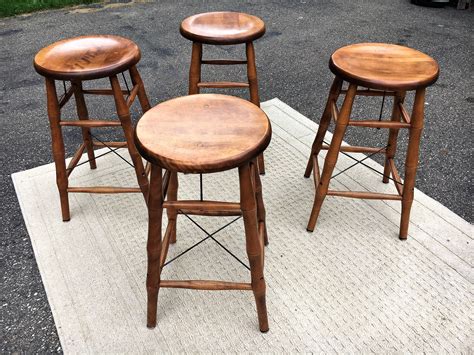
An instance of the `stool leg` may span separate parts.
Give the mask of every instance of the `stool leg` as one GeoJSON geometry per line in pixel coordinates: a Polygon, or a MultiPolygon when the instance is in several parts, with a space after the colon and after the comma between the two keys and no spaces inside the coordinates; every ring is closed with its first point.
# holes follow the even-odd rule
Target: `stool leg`
{"type": "Polygon", "coordinates": [[[193,42],[192,48],[192,52],[190,68],[189,75],[189,92],[188,90],[189,95],[195,94],[199,94],[199,89],[198,84],[201,80],[201,72],[202,50],[202,44],[197,42],[193,42]]]}
{"type": "Polygon", "coordinates": [[[150,109],[151,107],[147,96],[146,93],[144,85],[140,75],[136,67],[137,66],[132,66],[129,71],[133,86],[134,85],[139,85],[139,87],[137,95],[142,109],[142,113],[144,113],[150,109]]]}
{"type": "Polygon", "coordinates": [[[423,127],[424,116],[425,88],[421,88],[416,91],[412,114],[411,117],[411,126],[409,130],[409,139],[405,167],[405,176],[403,188],[401,218],[399,238],[403,240],[407,239],[409,222],[410,212],[414,197],[414,190],[419,154],[419,147],[421,135],[423,127]]]}
{"type": "Polygon", "coordinates": [[[60,197],[62,216],[63,221],[70,221],[70,213],[67,187],[68,189],[68,180],[65,159],[65,150],[61,127],[60,124],[60,109],[56,91],[55,80],[46,77],[47,107],[52,139],[52,148],[54,163],[55,161],[56,179],[57,185],[60,197]]]}
{"type": "MultiPolygon", "coordinates": [[[[390,159],[393,159],[395,155],[397,146],[397,141],[399,129],[389,129],[389,135],[386,153],[386,157],[384,165],[383,183],[388,183],[390,174],[390,159]]],[[[394,97],[394,100],[392,112],[391,121],[399,122],[401,114],[399,106],[400,103],[403,103],[405,96],[405,92],[397,92],[394,97]]]]}
{"type": "Polygon", "coordinates": [[[129,109],[123,96],[117,76],[110,76],[110,80],[114,96],[117,113],[121,122],[125,137],[127,142],[127,146],[134,166],[139,186],[144,196],[146,202],[148,197],[148,178],[147,178],[141,157],[136,149],[134,141],[133,130],[129,109]]]}
{"type": "Polygon", "coordinates": [[[315,198],[309,222],[308,223],[307,230],[312,232],[314,230],[319,213],[323,202],[326,196],[333,171],[336,164],[341,144],[349,121],[353,103],[357,89],[357,85],[353,84],[350,84],[349,88],[344,100],[336,125],[335,131],[325,160],[319,185],[316,188],[315,198]]]}
{"type": "Polygon", "coordinates": [[[313,168],[313,156],[317,157],[321,149],[323,143],[324,137],[331,121],[331,105],[332,101],[336,102],[339,96],[343,80],[336,76],[331,86],[327,102],[321,118],[317,133],[314,141],[312,146],[311,153],[309,158],[304,176],[305,178],[309,178],[313,168]]]}
{"type": "Polygon", "coordinates": [[[240,203],[244,222],[246,238],[246,247],[251,269],[251,281],[253,292],[255,297],[260,331],[267,332],[269,328],[268,324],[265,293],[266,289],[263,271],[263,259],[264,251],[263,240],[260,240],[258,236],[257,211],[255,196],[253,189],[251,171],[248,163],[239,168],[240,196],[240,203]]]}
{"type": "MultiPolygon", "coordinates": [[[[254,174],[255,188],[255,192],[257,208],[257,216],[258,224],[263,223],[264,233],[264,246],[269,244],[266,225],[266,212],[263,200],[262,186],[259,174],[257,168],[253,168],[252,170],[254,174]]],[[[257,161],[254,161],[252,165],[254,167],[258,167],[257,161]]]]}
{"type": "Polygon", "coordinates": [[[147,328],[154,328],[156,325],[158,295],[160,284],[160,275],[161,271],[160,264],[160,260],[162,245],[162,214],[163,210],[162,181],[162,170],[160,166],[151,165],[150,189],[150,193],[148,197],[148,216],[149,214],[147,248],[148,264],[146,284],[147,290],[147,328]]]}
{"type": "MultiPolygon", "coordinates": [[[[87,107],[85,101],[84,95],[82,91],[82,82],[73,82],[72,84],[74,87],[74,93],[76,104],[76,108],[79,120],[88,120],[89,118],[87,107]]],[[[94,152],[94,148],[91,135],[90,128],[86,127],[82,127],[82,132],[83,140],[85,144],[88,156],[90,168],[92,169],[96,169],[96,162],[94,152]]]]}
{"type": "MultiPolygon", "coordinates": [[[[170,179],[167,194],[167,201],[177,201],[177,195],[179,183],[178,182],[178,177],[176,172],[170,172],[170,179]]],[[[177,216],[177,209],[168,207],[167,209],[168,223],[172,224],[172,231],[170,237],[170,243],[174,244],[176,241],[177,216]]]]}
{"type": "MultiPolygon", "coordinates": [[[[255,52],[253,42],[247,42],[246,45],[247,70],[248,81],[249,85],[250,97],[250,101],[259,107],[260,107],[260,102],[258,88],[257,72],[256,69],[255,52]]],[[[262,152],[258,157],[258,165],[260,174],[265,174],[264,156],[262,152]]]]}

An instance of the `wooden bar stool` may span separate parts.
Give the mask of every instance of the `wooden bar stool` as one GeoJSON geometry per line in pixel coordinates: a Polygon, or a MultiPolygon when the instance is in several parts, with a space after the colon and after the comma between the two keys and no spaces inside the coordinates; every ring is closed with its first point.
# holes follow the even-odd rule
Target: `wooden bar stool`
{"type": "Polygon", "coordinates": [[[232,96],[212,94],[200,94],[173,99],[162,103],[147,112],[138,122],[136,130],[136,142],[138,150],[151,165],[150,192],[148,201],[149,223],[147,248],[148,256],[147,290],[148,296],[147,327],[156,327],[157,299],[159,289],[163,287],[208,290],[252,290],[255,296],[260,330],[264,332],[268,331],[268,325],[265,296],[265,282],[263,274],[264,258],[264,246],[267,240],[266,235],[265,215],[260,178],[256,166],[256,158],[269,144],[271,137],[271,128],[269,120],[262,110],[248,101],[232,96]],[[177,214],[217,216],[242,216],[244,220],[247,252],[250,264],[251,276],[251,283],[199,280],[162,280],[160,275],[165,262],[170,241],[175,238],[177,214]],[[199,200],[177,200],[178,181],[177,173],[205,174],[228,170],[238,168],[240,187],[240,202],[226,202],[199,200]],[[163,208],[167,209],[169,222],[162,240],[162,216],[163,208]],[[163,178],[162,173],[163,168],[167,170],[163,178]],[[167,200],[163,201],[167,193],[167,200]]]}
{"type": "Polygon", "coordinates": [[[104,35],[92,35],[62,40],[40,50],[34,58],[34,66],[37,72],[46,78],[47,105],[52,137],[52,148],[56,171],[56,176],[60,197],[63,222],[70,220],[70,214],[68,192],[95,193],[124,193],[141,192],[146,197],[148,193],[148,179],[140,156],[135,147],[133,139],[133,130],[129,109],[137,96],[143,112],[147,111],[150,107],[142,80],[135,65],[139,62],[141,56],[139,48],[134,42],[118,36],[104,35]],[[69,187],[68,178],[78,163],[84,151],[87,151],[91,170],[96,168],[96,158],[94,154],[94,147],[105,147],[113,148],[127,147],[131,157],[138,181],[139,187],[69,187]],[[90,119],[83,94],[102,95],[113,95],[119,120],[90,119]],[[83,142],[78,149],[67,167],[65,163],[65,149],[62,132],[62,127],[82,127],[83,142]],[[92,140],[91,128],[112,127],[121,127],[124,132],[126,142],[106,142],[92,140]],[[76,103],[76,108],[79,120],[65,120],[61,118],[60,110],[68,101],[74,95],[76,103]],[[85,90],[82,85],[83,81],[109,77],[111,89],[103,89],[85,90]],[[133,86],[130,90],[122,90],[117,75],[128,70],[133,86]],[[59,98],[56,91],[56,80],[64,81],[64,95],[59,98]],[[66,80],[72,84],[66,89],[66,80]]]}
{"type": "MultiPolygon", "coordinates": [[[[194,15],[181,22],[180,31],[183,36],[193,42],[191,61],[189,76],[189,94],[196,94],[200,92],[200,88],[248,88],[250,93],[250,101],[259,107],[260,105],[254,47],[252,42],[265,34],[265,24],[260,18],[248,14],[235,12],[210,12],[194,15]],[[248,82],[231,82],[227,81],[217,82],[205,82],[201,81],[201,64],[208,65],[247,65],[247,70],[248,82]],[[246,60],[202,60],[202,44],[217,45],[233,45],[245,43],[246,49],[246,60]]],[[[262,154],[258,158],[259,170],[261,174],[265,174],[264,159],[262,154]]]]}
{"type": "Polygon", "coordinates": [[[437,81],[439,70],[437,62],[426,54],[413,49],[397,45],[378,43],[363,43],[343,47],[333,53],[328,66],[335,76],[312,149],[304,177],[309,177],[313,168],[316,191],[315,198],[307,230],[313,232],[325,195],[369,199],[378,199],[401,200],[402,208],[399,239],[407,239],[410,210],[413,203],[416,172],[418,161],[420,139],[423,126],[425,89],[437,81]],[[329,184],[339,152],[385,153],[385,160],[383,182],[388,183],[390,179],[394,181],[398,194],[385,194],[372,192],[340,191],[328,190],[329,184]],[[350,116],[354,100],[357,95],[368,96],[394,96],[394,103],[390,121],[376,120],[351,120],[350,116]],[[388,145],[384,148],[360,147],[341,147],[344,134],[348,126],[389,129],[388,145]],[[409,129],[409,140],[405,165],[405,178],[403,184],[394,163],[399,129],[409,129]],[[407,91],[415,91],[414,105],[410,116],[403,104],[407,91]],[[323,144],[324,137],[332,117],[336,125],[330,146],[323,144]],[[321,176],[319,170],[317,157],[321,149],[328,150],[321,176]],[[341,94],[346,95],[340,111],[337,106],[337,99],[341,94]],[[344,80],[349,83],[348,90],[341,90],[344,80]],[[358,90],[358,85],[368,89],[358,90]]]}

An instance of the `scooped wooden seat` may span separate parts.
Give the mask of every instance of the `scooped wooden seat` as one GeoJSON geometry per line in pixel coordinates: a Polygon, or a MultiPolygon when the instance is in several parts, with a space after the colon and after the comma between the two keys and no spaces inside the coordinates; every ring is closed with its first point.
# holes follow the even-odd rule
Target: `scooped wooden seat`
{"type": "Polygon", "coordinates": [[[137,146],[142,155],[149,161],[173,171],[192,173],[205,173],[221,171],[235,168],[262,152],[268,145],[271,135],[271,127],[267,117],[263,111],[249,101],[231,96],[215,94],[201,94],[177,98],[162,103],[151,109],[142,117],[137,125],[136,136],[141,138],[136,140],[137,146]]]}
{"type": "Polygon", "coordinates": [[[385,90],[414,90],[420,87],[425,87],[431,85],[437,80],[439,73],[439,68],[437,62],[429,56],[417,50],[408,47],[397,45],[381,43],[361,43],[343,47],[335,51],[331,56],[329,67],[334,74],[346,81],[351,82],[369,88],[385,90]]]}
{"type": "Polygon", "coordinates": [[[187,18],[181,23],[180,31],[183,36],[189,40],[207,44],[222,45],[229,45],[250,42],[259,38],[265,33],[265,24],[260,18],[248,14],[235,12],[210,12],[208,13],[197,14],[187,18]]]}
{"type": "Polygon", "coordinates": [[[130,40],[122,37],[110,35],[91,35],[62,40],[54,43],[40,50],[35,57],[34,61],[34,65],[37,72],[44,76],[62,80],[70,80],[74,79],[83,80],[87,80],[107,77],[124,71],[138,63],[141,56],[138,46],[130,40]]]}

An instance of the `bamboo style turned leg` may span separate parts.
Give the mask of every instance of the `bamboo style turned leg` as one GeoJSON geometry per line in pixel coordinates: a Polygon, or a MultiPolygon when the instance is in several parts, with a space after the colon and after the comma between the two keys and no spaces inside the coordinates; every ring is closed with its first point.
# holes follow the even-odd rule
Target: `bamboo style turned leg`
{"type": "Polygon", "coordinates": [[[251,271],[251,284],[256,303],[260,332],[266,332],[269,330],[266,305],[266,288],[263,271],[264,240],[258,237],[257,208],[254,190],[252,184],[252,177],[250,165],[247,163],[239,168],[240,196],[240,202],[245,229],[247,254],[249,259],[251,271]]]}
{"type": "Polygon", "coordinates": [[[350,84],[337,120],[334,134],[330,144],[328,152],[326,156],[319,185],[316,188],[315,198],[309,221],[306,229],[311,232],[314,230],[320,211],[323,202],[326,196],[333,171],[337,161],[338,155],[345,132],[349,121],[352,108],[357,89],[357,85],[353,84],[350,84]]]}
{"type": "MultiPolygon", "coordinates": [[[[247,70],[247,74],[249,86],[250,96],[250,101],[259,107],[260,107],[260,103],[258,83],[256,65],[255,52],[253,42],[247,42],[246,45],[247,70]]],[[[262,152],[258,157],[258,163],[259,173],[263,175],[265,172],[264,156],[262,152]]]]}
{"type": "Polygon", "coordinates": [[[201,72],[202,50],[202,44],[197,42],[193,42],[192,49],[191,61],[189,75],[189,88],[188,95],[199,94],[199,89],[198,84],[201,80],[201,72]]]}
{"type": "Polygon", "coordinates": [[[311,153],[309,158],[304,176],[305,178],[309,178],[311,173],[313,169],[313,157],[317,158],[321,149],[325,135],[327,131],[331,121],[331,106],[333,102],[337,102],[340,92],[342,86],[343,80],[336,76],[331,86],[327,102],[321,118],[317,133],[314,141],[312,146],[311,153]]]}
{"type": "Polygon", "coordinates": [[[416,177],[416,172],[418,164],[419,152],[419,148],[422,130],[423,129],[425,96],[425,88],[421,88],[416,91],[411,118],[411,126],[409,130],[409,138],[405,166],[405,175],[402,198],[402,206],[400,228],[399,238],[403,240],[407,239],[410,213],[414,197],[414,189],[416,177]]]}
{"type": "Polygon", "coordinates": [[[151,107],[147,96],[146,93],[144,85],[140,75],[136,67],[137,66],[132,66],[129,71],[133,86],[134,85],[139,85],[138,93],[137,94],[143,114],[148,111],[151,107]]]}
{"type": "MultiPolygon", "coordinates": [[[[74,88],[74,93],[76,104],[76,108],[79,120],[88,120],[89,118],[87,107],[85,101],[84,95],[82,91],[82,82],[73,82],[72,84],[74,88]]],[[[91,169],[96,169],[97,166],[96,163],[93,144],[91,135],[90,128],[86,127],[82,127],[82,134],[84,143],[87,151],[89,163],[91,169]]]]}
{"type": "MultiPolygon", "coordinates": [[[[177,172],[170,172],[170,178],[167,195],[167,201],[177,201],[178,186],[179,186],[177,172]]],[[[170,207],[168,207],[167,210],[168,222],[171,226],[171,230],[170,241],[172,244],[176,243],[177,223],[177,209],[170,207]]]]}
{"type": "Polygon", "coordinates": [[[133,129],[131,119],[130,112],[123,95],[117,76],[110,76],[110,81],[117,111],[127,143],[128,150],[133,163],[137,178],[138,184],[143,194],[146,202],[147,201],[149,188],[148,179],[144,168],[142,159],[135,147],[133,129]]]}
{"type": "Polygon", "coordinates": [[[52,139],[52,147],[53,157],[55,164],[56,176],[56,180],[60,197],[62,217],[63,221],[70,221],[70,213],[67,187],[68,189],[68,182],[65,159],[65,150],[60,121],[61,114],[54,80],[46,77],[47,107],[52,139]]]}
{"type": "MultiPolygon", "coordinates": [[[[389,135],[384,166],[383,183],[388,183],[390,174],[390,159],[394,159],[396,153],[397,145],[397,141],[399,130],[398,128],[394,128],[389,130],[389,135]]],[[[405,96],[405,92],[396,92],[393,102],[393,107],[392,112],[391,121],[400,122],[401,114],[399,105],[403,103],[405,96]]]]}
{"type": "Polygon", "coordinates": [[[147,278],[146,282],[147,292],[147,328],[153,328],[156,326],[157,310],[158,295],[160,284],[160,279],[161,269],[160,260],[162,249],[162,219],[163,207],[162,184],[162,170],[159,166],[151,165],[150,192],[148,199],[148,216],[149,214],[147,249],[148,261],[147,278]]]}
{"type": "Polygon", "coordinates": [[[269,244],[266,225],[266,212],[263,200],[262,186],[258,170],[258,165],[255,160],[252,164],[253,169],[252,170],[254,174],[254,182],[257,207],[257,218],[259,226],[261,225],[263,229],[263,233],[264,241],[265,246],[269,244]]]}

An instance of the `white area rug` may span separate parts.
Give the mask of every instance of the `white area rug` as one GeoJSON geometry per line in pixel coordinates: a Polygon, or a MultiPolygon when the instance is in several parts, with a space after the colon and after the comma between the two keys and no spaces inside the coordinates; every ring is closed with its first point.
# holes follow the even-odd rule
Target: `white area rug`
{"type": "MultiPolygon", "coordinates": [[[[306,232],[306,226],[313,200],[314,190],[312,179],[304,179],[303,174],[317,125],[276,98],[261,105],[272,121],[274,136],[265,156],[267,173],[262,179],[270,243],[266,250],[267,299],[270,331],[264,335],[259,332],[253,294],[247,291],[199,291],[175,289],[162,289],[159,296],[158,327],[153,330],[146,329],[146,254],[147,212],[141,194],[105,195],[70,194],[72,220],[66,224],[61,221],[53,164],[14,174],[14,182],[63,348],[66,353],[107,352],[347,352],[472,352],[473,340],[472,288],[473,270],[472,226],[421,192],[416,190],[408,241],[398,240],[399,202],[357,200],[332,197],[326,198],[315,233],[306,232]]],[[[210,239],[164,268],[163,278],[211,278],[247,282],[250,278],[248,271],[210,239]]],[[[86,163],[73,172],[71,186],[109,184],[135,186],[134,171],[112,154],[98,160],[98,170],[90,171],[86,163]]],[[[382,184],[380,176],[363,167],[356,167],[332,180],[332,189],[366,189],[395,192],[393,185],[382,184]]],[[[211,199],[238,200],[238,175],[235,170],[224,173],[204,176],[204,196],[211,199]]],[[[206,235],[183,216],[178,219],[178,243],[170,248],[170,259],[206,235]]],[[[242,221],[238,221],[216,235],[217,239],[241,259],[246,261],[242,221]]],[[[197,198],[199,185],[197,176],[180,175],[180,198],[197,198]]],[[[211,233],[230,219],[197,217],[198,221],[211,233]]],[[[340,170],[353,162],[342,155],[337,165],[340,170]]],[[[382,169],[376,162],[367,161],[371,166],[382,169]]]]}

